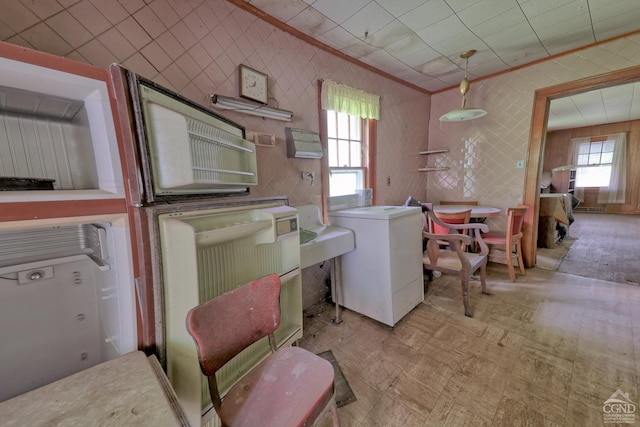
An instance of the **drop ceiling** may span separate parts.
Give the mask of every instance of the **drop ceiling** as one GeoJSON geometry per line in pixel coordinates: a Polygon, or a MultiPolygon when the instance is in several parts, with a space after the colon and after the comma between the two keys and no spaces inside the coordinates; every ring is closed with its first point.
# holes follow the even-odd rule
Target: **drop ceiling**
{"type": "MultiPolygon", "coordinates": [[[[634,0],[245,0],[245,6],[251,11],[252,6],[325,45],[416,88],[431,93],[457,86],[464,76],[464,61],[459,55],[470,48],[478,52],[468,62],[468,76],[471,81],[497,73],[512,70],[527,64],[640,30],[640,3],[634,0]]],[[[633,86],[582,95],[552,103],[550,129],[585,126],[596,122],[629,120],[638,117],[638,88],[633,86]]],[[[241,0],[228,0],[239,5],[241,0]]]]}

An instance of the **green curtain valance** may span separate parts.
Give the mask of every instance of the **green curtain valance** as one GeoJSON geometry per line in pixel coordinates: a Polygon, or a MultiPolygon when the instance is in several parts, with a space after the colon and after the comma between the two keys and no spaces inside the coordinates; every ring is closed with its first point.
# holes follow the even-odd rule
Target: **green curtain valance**
{"type": "Polygon", "coordinates": [[[328,80],[322,81],[321,107],[325,110],[330,110],[364,118],[379,120],[380,114],[380,96],[368,93],[367,92],[328,80]]]}

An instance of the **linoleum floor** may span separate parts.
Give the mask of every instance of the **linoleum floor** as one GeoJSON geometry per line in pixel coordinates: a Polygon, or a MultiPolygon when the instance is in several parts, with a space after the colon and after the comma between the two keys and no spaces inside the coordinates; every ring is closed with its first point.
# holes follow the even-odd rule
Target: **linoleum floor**
{"type": "MultiPolygon", "coordinates": [[[[510,283],[504,265],[490,264],[487,280],[492,295],[481,295],[479,281],[472,281],[470,294],[474,318],[464,317],[459,283],[454,277],[442,276],[429,283],[424,301],[392,328],[346,309],[342,311],[343,323],[333,325],[334,305],[330,303],[317,304],[305,312],[304,336],[299,345],[316,353],[332,350],[358,400],[338,409],[342,427],[357,426],[597,426],[604,425],[603,403],[618,390],[628,396],[638,406],[638,380],[640,371],[640,287],[615,283],[536,268],[527,270],[527,275],[510,283]]],[[[640,425],[640,413],[635,413],[633,423],[620,425],[640,425]]]]}

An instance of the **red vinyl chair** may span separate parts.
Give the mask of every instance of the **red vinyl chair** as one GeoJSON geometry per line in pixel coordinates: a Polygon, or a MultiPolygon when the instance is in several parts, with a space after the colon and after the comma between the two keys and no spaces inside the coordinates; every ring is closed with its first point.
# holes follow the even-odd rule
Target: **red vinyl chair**
{"type": "MultiPolygon", "coordinates": [[[[453,212],[432,212],[434,216],[444,223],[449,224],[454,224],[458,225],[463,224],[470,224],[470,219],[471,209],[462,210],[453,212]]],[[[449,228],[444,227],[436,223],[432,220],[429,220],[429,232],[433,234],[446,234],[449,232],[449,228]]],[[[447,242],[442,240],[438,243],[442,245],[448,244],[447,242]]],[[[467,230],[457,231],[462,234],[467,234],[467,230]]],[[[462,243],[462,249],[466,251],[466,245],[462,243]]]]}
{"type": "Polygon", "coordinates": [[[504,249],[504,256],[492,255],[494,257],[503,259],[506,263],[508,269],[509,277],[512,282],[516,281],[514,264],[512,263],[517,262],[521,275],[526,275],[523,262],[522,251],[522,226],[524,222],[524,217],[528,209],[527,205],[519,204],[517,208],[506,208],[507,218],[507,223],[506,232],[490,232],[482,235],[483,239],[488,246],[496,246],[504,249]]]}
{"type": "Polygon", "coordinates": [[[320,357],[299,347],[287,347],[276,350],[274,332],[280,324],[280,291],[281,283],[278,275],[272,274],[241,286],[193,308],[187,315],[187,328],[196,343],[201,370],[208,377],[210,394],[214,407],[224,426],[268,427],[309,426],[330,406],[334,427],[339,425],[334,394],[334,372],[331,363],[320,357]],[[247,347],[265,336],[269,337],[272,353],[242,378],[222,398],[218,389],[215,373],[247,347]]]}

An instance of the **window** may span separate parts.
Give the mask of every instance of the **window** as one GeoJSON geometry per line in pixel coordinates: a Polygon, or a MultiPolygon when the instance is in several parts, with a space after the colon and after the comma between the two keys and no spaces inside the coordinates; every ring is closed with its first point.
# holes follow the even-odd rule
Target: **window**
{"type": "Polygon", "coordinates": [[[353,194],[367,186],[367,146],[364,136],[363,127],[366,121],[362,118],[344,113],[339,113],[329,110],[327,114],[327,133],[329,177],[329,197],[353,194]]]}
{"type": "Polygon", "coordinates": [[[614,150],[615,146],[615,141],[602,138],[591,138],[590,142],[581,142],[578,147],[576,178],[576,187],[608,187],[610,182],[614,150]]]}

